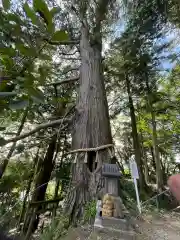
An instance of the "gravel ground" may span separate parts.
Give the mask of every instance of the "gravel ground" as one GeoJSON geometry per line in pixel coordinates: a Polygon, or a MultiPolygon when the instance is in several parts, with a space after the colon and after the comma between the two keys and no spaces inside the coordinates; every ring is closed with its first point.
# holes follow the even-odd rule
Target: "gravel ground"
{"type": "MultiPolygon", "coordinates": [[[[139,240],[180,240],[180,215],[176,213],[177,214],[164,214],[158,215],[160,214],[147,215],[143,216],[144,221],[138,221],[139,229],[141,233],[140,235],[139,233],[136,239],[139,240]]],[[[99,240],[103,239],[114,240],[120,240],[120,239],[113,236],[113,231],[108,233],[108,235],[102,238],[98,234],[93,232],[93,230],[92,226],[88,225],[89,226],[82,226],[76,229],[71,229],[68,233],[68,235],[62,240],[99,240]]]]}
{"type": "Polygon", "coordinates": [[[142,235],[139,236],[138,240],[147,240],[145,239],[152,240],[179,240],[180,238],[180,215],[178,214],[162,214],[161,216],[153,215],[148,215],[144,216],[145,221],[140,223],[139,224],[142,235]]]}

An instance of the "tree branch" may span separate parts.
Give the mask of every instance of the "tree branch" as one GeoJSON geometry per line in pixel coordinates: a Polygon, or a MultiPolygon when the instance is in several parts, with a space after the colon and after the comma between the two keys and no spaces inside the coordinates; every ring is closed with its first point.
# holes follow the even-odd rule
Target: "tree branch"
{"type": "Polygon", "coordinates": [[[64,84],[75,82],[79,80],[79,76],[77,77],[72,78],[59,81],[58,81],[54,83],[48,85],[58,86],[64,84]]]}
{"type": "MultiPolygon", "coordinates": [[[[32,135],[43,129],[45,129],[49,127],[53,127],[57,125],[59,125],[63,122],[69,123],[73,120],[71,119],[60,119],[56,120],[46,123],[41,124],[32,130],[26,133],[20,135],[16,137],[6,140],[0,142],[0,146],[1,146],[5,145],[11,142],[16,142],[32,135]]],[[[62,129],[64,128],[63,126],[62,129]]]]}
{"type": "Polygon", "coordinates": [[[66,74],[72,71],[78,71],[79,69],[79,67],[75,67],[73,68],[67,69],[62,72],[62,74],[66,74]]]}
{"type": "Polygon", "coordinates": [[[10,136],[15,135],[18,133],[14,132],[5,132],[4,135],[12,135],[10,136]]]}
{"type": "Polygon", "coordinates": [[[96,25],[95,32],[100,30],[100,26],[101,22],[105,19],[105,16],[107,11],[108,5],[111,1],[109,0],[99,0],[97,3],[96,11],[95,11],[96,13],[96,17],[95,15],[96,21],[96,25]]]}
{"type": "Polygon", "coordinates": [[[55,46],[61,45],[75,45],[80,43],[80,41],[79,40],[65,41],[61,41],[57,42],[48,40],[49,39],[43,39],[51,45],[57,45],[55,46]]]}
{"type": "Polygon", "coordinates": [[[47,204],[56,203],[63,200],[63,197],[60,197],[60,198],[48,200],[42,201],[32,202],[31,201],[30,206],[32,206],[47,205],[47,204]]]}
{"type": "Polygon", "coordinates": [[[80,58],[67,57],[61,57],[61,59],[66,60],[74,60],[72,61],[76,60],[74,61],[80,61],[82,59],[80,58]]]}
{"type": "Polygon", "coordinates": [[[60,52],[59,54],[61,55],[65,55],[70,56],[75,55],[75,54],[80,52],[78,51],[77,49],[75,52],[71,53],[60,52]]]}

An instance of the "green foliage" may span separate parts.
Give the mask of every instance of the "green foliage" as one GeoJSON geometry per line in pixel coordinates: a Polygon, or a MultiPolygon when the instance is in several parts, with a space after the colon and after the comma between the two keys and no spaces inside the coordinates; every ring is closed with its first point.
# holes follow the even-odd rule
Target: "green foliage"
{"type": "MultiPolygon", "coordinates": [[[[5,80],[0,86],[0,98],[2,98],[5,103],[0,105],[14,110],[24,108],[28,103],[30,101],[40,104],[44,103],[44,94],[41,89],[49,78],[51,73],[50,69],[53,69],[52,54],[56,51],[56,47],[50,45],[46,40],[49,39],[54,39],[55,42],[67,40],[69,36],[65,30],[58,30],[54,33],[55,24],[53,20],[54,15],[59,11],[59,8],[55,8],[50,11],[48,6],[44,0],[33,0],[33,8],[29,7],[28,2],[24,3],[21,12],[3,12],[1,8],[1,19],[0,28],[3,29],[2,34],[2,41],[0,49],[1,54],[0,59],[2,72],[1,76],[5,78],[5,80]],[[11,38],[8,37],[10,34],[11,38]]],[[[10,6],[10,1],[3,1],[4,8],[8,9],[10,6]]]]}
{"type": "Polygon", "coordinates": [[[28,92],[31,97],[35,102],[40,103],[44,103],[44,95],[42,91],[40,89],[36,88],[36,89],[32,87],[29,87],[28,90],[28,92]]]}
{"type": "Polygon", "coordinates": [[[27,161],[27,158],[26,161],[12,161],[9,165],[7,170],[0,182],[0,211],[1,219],[0,217],[1,225],[2,227],[7,230],[10,228],[16,227],[22,205],[22,192],[26,190],[28,180],[31,172],[32,171],[28,170],[32,168],[32,164],[27,161]]]}
{"type": "Polygon", "coordinates": [[[123,192],[125,196],[126,194],[130,199],[134,199],[134,200],[136,199],[136,195],[134,187],[134,184],[132,180],[130,179],[122,178],[120,182],[122,194],[123,196],[123,192]]]}
{"type": "Polygon", "coordinates": [[[68,39],[68,35],[65,31],[59,30],[60,31],[56,31],[53,35],[51,40],[54,41],[67,41],[68,39]]]}
{"type": "Polygon", "coordinates": [[[10,1],[12,0],[2,0],[2,2],[4,10],[6,10],[6,11],[10,9],[10,1]]]}
{"type": "Polygon", "coordinates": [[[52,20],[52,15],[48,8],[48,7],[44,0],[33,0],[33,6],[35,11],[39,13],[39,14],[43,19],[47,26],[49,32],[53,32],[54,30],[54,26],[52,20]]]}
{"type": "Polygon", "coordinates": [[[57,240],[64,236],[67,232],[68,226],[69,223],[67,218],[62,215],[61,215],[56,218],[52,219],[52,222],[47,226],[45,228],[42,234],[41,233],[40,239],[45,240],[57,240]]]}
{"type": "Polygon", "coordinates": [[[24,11],[25,11],[27,17],[31,19],[32,23],[36,25],[38,23],[38,19],[35,13],[31,7],[30,8],[27,2],[26,2],[23,7],[24,7],[24,11]]]}
{"type": "Polygon", "coordinates": [[[20,53],[25,56],[30,57],[36,57],[37,53],[36,54],[36,49],[27,47],[22,44],[16,44],[17,51],[18,49],[20,53]]]}
{"type": "Polygon", "coordinates": [[[61,8],[59,7],[53,7],[50,11],[53,17],[57,14],[59,14],[61,12],[61,8]]]}
{"type": "Polygon", "coordinates": [[[128,168],[127,167],[124,171],[125,176],[130,176],[130,172],[128,168]]]}
{"type": "Polygon", "coordinates": [[[84,220],[85,222],[89,222],[93,219],[94,221],[96,214],[96,201],[94,200],[95,201],[88,202],[85,207],[84,216],[84,220]]]}

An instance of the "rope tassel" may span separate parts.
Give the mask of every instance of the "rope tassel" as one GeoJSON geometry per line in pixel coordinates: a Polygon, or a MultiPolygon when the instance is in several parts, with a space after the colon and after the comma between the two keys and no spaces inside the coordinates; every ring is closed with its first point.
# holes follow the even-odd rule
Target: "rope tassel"
{"type": "Polygon", "coordinates": [[[111,159],[113,156],[111,151],[109,147],[108,149],[108,152],[110,156],[111,159]]]}
{"type": "Polygon", "coordinates": [[[88,153],[86,152],[85,154],[84,163],[87,163],[88,161],[88,153]]]}
{"type": "Polygon", "coordinates": [[[75,157],[73,163],[76,163],[77,161],[78,154],[76,152],[75,157]]]}
{"type": "Polygon", "coordinates": [[[99,162],[99,154],[97,150],[96,155],[95,163],[96,161],[96,163],[99,162]]]}
{"type": "Polygon", "coordinates": [[[112,151],[112,157],[116,156],[115,155],[115,150],[113,146],[112,151]]]}

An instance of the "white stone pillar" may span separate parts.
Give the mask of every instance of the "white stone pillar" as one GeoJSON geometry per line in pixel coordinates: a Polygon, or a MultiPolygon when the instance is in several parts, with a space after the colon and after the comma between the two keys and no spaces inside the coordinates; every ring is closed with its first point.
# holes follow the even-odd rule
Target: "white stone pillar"
{"type": "Polygon", "coordinates": [[[102,216],[101,218],[100,213],[102,210],[102,201],[100,200],[98,200],[96,206],[96,215],[94,225],[94,227],[103,228],[102,223],[102,216]]]}

